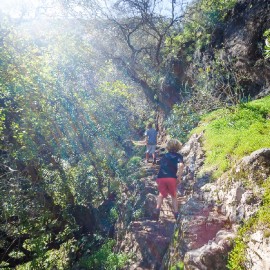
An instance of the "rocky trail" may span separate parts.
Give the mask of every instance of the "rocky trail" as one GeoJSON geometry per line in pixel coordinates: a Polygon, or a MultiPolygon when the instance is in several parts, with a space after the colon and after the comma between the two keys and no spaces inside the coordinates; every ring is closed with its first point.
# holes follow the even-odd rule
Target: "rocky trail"
{"type": "MultiPolygon", "coordinates": [[[[158,154],[157,164],[148,163],[142,162],[141,170],[147,175],[140,179],[144,187],[142,191],[141,196],[145,197],[144,208],[144,217],[131,222],[123,238],[119,239],[120,245],[119,250],[132,255],[129,265],[126,269],[135,270],[160,269],[161,267],[164,256],[167,251],[172,238],[175,227],[177,221],[175,219],[172,211],[171,200],[170,196],[164,199],[158,222],[152,219],[152,212],[156,205],[157,185],[155,179],[159,169],[159,160],[163,154],[159,152],[161,147],[158,147],[159,155],[158,154]]],[[[179,208],[186,202],[186,197],[178,195],[179,208]]]]}
{"type": "MultiPolygon", "coordinates": [[[[201,134],[194,134],[181,150],[184,157],[185,168],[181,184],[178,191],[179,209],[181,215],[176,222],[173,216],[170,197],[164,200],[159,222],[151,220],[152,212],[156,204],[157,187],[155,179],[160,165],[155,165],[142,163],[141,169],[143,177],[138,180],[142,187],[138,194],[143,204],[143,216],[132,221],[129,225],[116,228],[118,252],[124,252],[131,255],[128,266],[124,269],[152,270],[156,269],[165,270],[169,269],[204,270],[227,270],[228,254],[233,246],[233,241],[237,234],[237,230],[241,224],[255,213],[262,201],[263,190],[256,184],[270,176],[270,148],[261,149],[244,158],[234,165],[231,171],[227,172],[214,182],[211,182],[211,174],[207,173],[199,175],[198,174],[204,162],[204,154],[201,144],[201,134]],[[246,186],[242,185],[242,181],[249,181],[250,184],[246,186]]],[[[264,229],[260,228],[250,236],[251,240],[246,244],[249,246],[248,253],[250,260],[250,268],[255,270],[270,269],[269,248],[266,240],[261,236],[264,229]],[[258,256],[258,254],[266,254],[258,256]]]]}

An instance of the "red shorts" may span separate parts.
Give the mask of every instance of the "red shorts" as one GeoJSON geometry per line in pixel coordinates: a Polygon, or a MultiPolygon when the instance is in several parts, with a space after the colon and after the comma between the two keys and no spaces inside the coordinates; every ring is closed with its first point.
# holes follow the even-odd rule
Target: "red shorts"
{"type": "Polygon", "coordinates": [[[159,178],[156,180],[158,185],[158,189],[162,196],[165,197],[169,194],[174,197],[176,196],[177,186],[177,179],[175,178],[159,178]]]}

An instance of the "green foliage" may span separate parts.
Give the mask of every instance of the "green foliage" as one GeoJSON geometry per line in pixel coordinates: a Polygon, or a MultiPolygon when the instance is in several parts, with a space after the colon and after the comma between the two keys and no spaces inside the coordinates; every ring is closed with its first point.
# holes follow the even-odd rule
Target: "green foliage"
{"type": "Polygon", "coordinates": [[[183,54],[184,53],[188,62],[192,61],[192,56],[195,51],[202,48],[208,44],[211,38],[212,31],[216,24],[222,22],[228,11],[236,4],[236,0],[204,0],[196,2],[189,7],[185,15],[184,24],[181,34],[177,33],[174,37],[167,38],[166,41],[167,48],[176,56],[179,52],[179,48],[184,48],[183,54]]]}
{"type": "Polygon", "coordinates": [[[234,60],[227,56],[224,50],[220,50],[215,52],[215,57],[210,61],[206,64],[199,61],[194,63],[194,68],[195,92],[200,94],[199,98],[206,108],[208,107],[211,110],[224,106],[223,104],[227,104],[234,105],[241,103],[245,99],[242,86],[241,87],[240,81],[249,79],[243,74],[234,69],[234,60]]]}
{"type": "MultiPolygon", "coordinates": [[[[259,210],[257,214],[258,222],[258,226],[263,227],[269,234],[270,224],[270,210],[269,212],[270,206],[270,178],[268,178],[268,180],[263,183],[262,186],[264,189],[263,203],[259,210]]],[[[266,234],[265,235],[266,237],[266,234]]]]}
{"type": "MultiPolygon", "coordinates": [[[[270,96],[247,103],[243,103],[237,106],[216,111],[203,117],[199,127],[192,132],[205,132],[204,148],[206,152],[206,170],[210,169],[216,169],[214,176],[218,176],[223,172],[231,168],[235,161],[244,156],[258,149],[269,146],[269,135],[270,127],[269,123],[270,103],[270,96]]],[[[228,268],[236,270],[247,269],[245,264],[246,260],[245,256],[250,234],[258,228],[269,231],[270,221],[269,202],[270,204],[269,188],[270,178],[263,185],[265,192],[262,205],[256,215],[246,222],[246,224],[240,229],[235,242],[233,251],[229,254],[228,268]]]]}
{"type": "Polygon", "coordinates": [[[234,108],[218,111],[208,115],[201,123],[199,128],[194,131],[199,132],[203,129],[205,132],[204,148],[206,152],[205,170],[215,169],[214,176],[218,176],[223,172],[229,169],[234,163],[238,159],[258,149],[269,146],[270,142],[269,129],[270,131],[270,124],[267,115],[269,115],[270,109],[270,96],[266,97],[266,98],[240,105],[234,108]]]}
{"type": "Polygon", "coordinates": [[[174,106],[171,113],[165,122],[165,128],[166,126],[168,132],[172,137],[177,138],[183,143],[187,141],[188,136],[191,130],[195,128],[198,123],[200,119],[198,112],[196,112],[196,108],[190,103],[183,103],[178,105],[174,105],[174,106]]]}
{"type": "Polygon", "coordinates": [[[58,249],[53,249],[47,252],[44,252],[31,262],[28,263],[20,266],[15,269],[22,270],[30,270],[32,269],[49,270],[57,269],[62,270],[69,270],[72,264],[71,258],[71,254],[75,254],[78,248],[74,239],[72,239],[67,242],[61,245],[62,246],[58,249]]]}
{"type": "Polygon", "coordinates": [[[140,208],[136,210],[131,214],[133,214],[133,218],[136,220],[142,218],[143,216],[143,212],[142,208],[140,208]]]}
{"type": "Polygon", "coordinates": [[[269,29],[265,31],[263,36],[265,37],[265,42],[264,51],[264,55],[265,59],[266,59],[270,58],[270,29],[269,29]]]}
{"type": "Polygon", "coordinates": [[[115,240],[110,240],[103,244],[101,248],[93,254],[88,256],[86,256],[80,259],[79,266],[84,267],[86,269],[95,269],[114,270],[123,268],[127,262],[128,258],[127,254],[121,253],[115,253],[112,251],[115,244],[115,240]]]}
{"type": "Polygon", "coordinates": [[[210,44],[217,27],[222,27],[223,21],[229,10],[233,8],[237,1],[233,0],[228,1],[222,0],[202,0],[194,3],[188,7],[184,17],[183,24],[180,31],[177,29],[175,36],[166,38],[166,43],[168,51],[166,53],[171,57],[175,58],[185,67],[193,71],[187,76],[192,82],[192,87],[189,89],[184,89],[184,87],[180,87],[180,92],[185,98],[184,103],[187,99],[187,94],[184,95],[185,90],[188,90],[188,99],[196,108],[196,113],[203,113],[217,109],[229,103],[235,105],[242,101],[244,97],[244,92],[240,82],[247,80],[246,75],[240,71],[234,69],[234,59],[230,58],[223,50],[211,48],[211,54],[204,54],[210,44]]]}
{"type": "Polygon", "coordinates": [[[174,266],[170,267],[170,270],[184,270],[184,264],[181,260],[180,262],[176,263],[174,266]]]}
{"type": "Polygon", "coordinates": [[[118,212],[116,207],[114,207],[110,209],[109,218],[109,219],[112,223],[116,221],[118,217],[118,212]]]}
{"type": "Polygon", "coordinates": [[[134,172],[134,170],[138,169],[140,165],[141,161],[141,157],[135,156],[134,156],[128,161],[127,165],[127,169],[131,172],[134,172]]]}
{"type": "MultiPolygon", "coordinates": [[[[135,131],[140,130],[146,119],[154,120],[156,115],[141,98],[141,92],[116,67],[111,60],[107,61],[105,56],[97,53],[95,39],[93,45],[88,40],[93,39],[94,33],[85,31],[81,26],[53,20],[42,33],[34,31],[29,34],[25,28],[10,21],[10,26],[0,23],[1,42],[0,47],[0,138],[1,142],[0,167],[1,174],[0,195],[0,229],[6,237],[1,240],[1,258],[9,264],[11,258],[24,258],[31,260],[20,269],[70,269],[74,261],[73,253],[81,248],[74,238],[78,236],[79,224],[72,210],[81,205],[88,210],[100,206],[112,194],[121,195],[122,190],[128,190],[127,210],[124,222],[128,223],[133,218],[142,217],[141,204],[136,195],[141,187],[138,178],[147,172],[136,172],[140,165],[139,149],[137,156],[130,158],[126,150],[132,150],[124,143],[136,135],[135,131]],[[19,238],[21,242],[7,255],[5,251],[19,238]]],[[[153,21],[138,25],[129,40],[137,51],[136,56],[125,48],[121,41],[107,51],[120,59],[121,64],[134,80],[145,86],[150,97],[154,92],[152,88],[157,89],[162,59],[160,52],[164,38],[169,34],[170,22],[155,17],[153,21]]],[[[181,34],[175,32],[175,37],[167,40],[168,52],[174,48],[176,56],[180,47],[190,42],[185,53],[187,61],[191,61],[191,55],[195,50],[203,48],[209,42],[214,24],[225,16],[227,9],[232,7],[235,1],[203,0],[191,8],[185,19],[186,23],[181,34]]],[[[213,87],[214,83],[202,89],[203,98],[181,105],[176,105],[167,121],[167,126],[171,135],[185,142],[189,132],[198,123],[200,114],[205,110],[197,107],[198,101],[209,98],[209,91],[205,96],[203,91],[213,87]]],[[[249,123],[235,117],[214,123],[212,129],[223,133],[232,121],[236,129],[257,132],[265,136],[258,139],[263,140],[270,136],[267,132],[268,125],[264,118],[269,112],[267,105],[265,109],[258,103],[238,109],[244,115],[249,115],[249,123]],[[257,113],[261,116],[261,120],[255,123],[257,113]]],[[[88,269],[118,269],[124,266],[128,258],[124,253],[117,254],[113,252],[114,241],[108,241],[95,253],[96,245],[89,241],[89,254],[80,259],[80,265],[88,269]]],[[[218,63],[211,69],[200,67],[198,80],[200,88],[210,75],[218,81],[230,81],[225,65],[218,63]]],[[[208,162],[220,161],[222,156],[227,150],[231,151],[240,142],[231,140],[226,151],[222,149],[208,162]]],[[[119,215],[117,206],[113,206],[106,217],[109,222],[114,223],[119,215]]],[[[259,146],[256,141],[247,147],[248,151],[259,146]]],[[[232,154],[242,155],[243,147],[232,154]]],[[[207,134],[212,138],[217,134],[213,131],[207,134]]],[[[38,29],[45,21],[40,21],[36,28],[38,29]]],[[[104,35],[103,31],[98,31],[103,39],[104,35]]],[[[18,266],[19,261],[11,267],[18,266]]],[[[225,163],[221,169],[227,168],[225,163]]]]}
{"type": "MultiPolygon", "coordinates": [[[[44,31],[27,34],[29,29],[13,25],[5,26],[1,21],[0,32],[1,36],[0,53],[0,100],[1,104],[0,115],[0,168],[1,174],[0,195],[0,230],[7,236],[2,239],[0,257],[9,264],[9,256],[32,260],[27,264],[36,269],[51,269],[55,264],[57,269],[68,268],[60,250],[55,248],[71,241],[81,228],[84,220],[80,221],[73,210],[78,206],[88,210],[99,206],[113,193],[118,194],[126,183],[125,174],[128,156],[125,141],[134,135],[143,115],[148,113],[139,99],[139,91],[135,92],[132,86],[128,87],[111,62],[103,62],[94,57],[91,44],[84,37],[82,29],[63,23],[57,23],[41,26],[44,31]],[[14,247],[10,254],[5,252],[10,246],[14,247]],[[19,238],[21,246],[12,245],[19,238]]],[[[106,218],[114,223],[118,215],[118,209],[113,207],[106,218]]],[[[12,267],[20,264],[19,259],[12,267]]]]}
{"type": "Polygon", "coordinates": [[[244,226],[238,233],[238,235],[236,239],[235,239],[233,251],[230,252],[228,262],[228,266],[227,264],[228,269],[235,270],[242,270],[246,269],[245,266],[246,256],[247,240],[247,236],[248,226],[244,226]]]}
{"type": "Polygon", "coordinates": [[[4,136],[3,135],[2,133],[4,129],[4,127],[5,115],[2,108],[0,108],[0,137],[4,136]]]}

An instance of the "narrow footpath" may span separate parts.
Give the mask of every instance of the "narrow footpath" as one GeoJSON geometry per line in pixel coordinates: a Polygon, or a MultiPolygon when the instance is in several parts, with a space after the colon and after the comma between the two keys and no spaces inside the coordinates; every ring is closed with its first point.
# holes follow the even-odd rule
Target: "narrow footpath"
{"type": "MultiPolygon", "coordinates": [[[[160,269],[164,257],[172,238],[176,221],[173,215],[170,196],[164,200],[161,211],[159,221],[155,221],[151,219],[153,208],[154,210],[156,204],[157,186],[155,179],[159,169],[159,159],[161,156],[160,154],[156,164],[148,163],[147,164],[143,163],[141,170],[144,171],[147,176],[140,179],[144,184],[144,188],[142,196],[145,196],[144,211],[144,217],[138,220],[131,222],[128,228],[125,232],[125,235],[119,239],[120,247],[119,251],[123,251],[131,255],[131,258],[129,264],[126,269],[133,270],[141,270],[160,269]]],[[[179,207],[185,203],[185,197],[178,196],[179,207]]]]}

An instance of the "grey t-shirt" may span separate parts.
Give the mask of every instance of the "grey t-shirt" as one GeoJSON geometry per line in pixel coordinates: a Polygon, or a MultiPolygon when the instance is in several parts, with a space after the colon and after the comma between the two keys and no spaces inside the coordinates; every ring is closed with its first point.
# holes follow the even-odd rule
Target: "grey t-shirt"
{"type": "Polygon", "coordinates": [[[157,131],[153,128],[151,128],[145,131],[145,136],[147,136],[147,141],[148,143],[146,144],[151,145],[156,145],[157,143],[157,131]]]}

